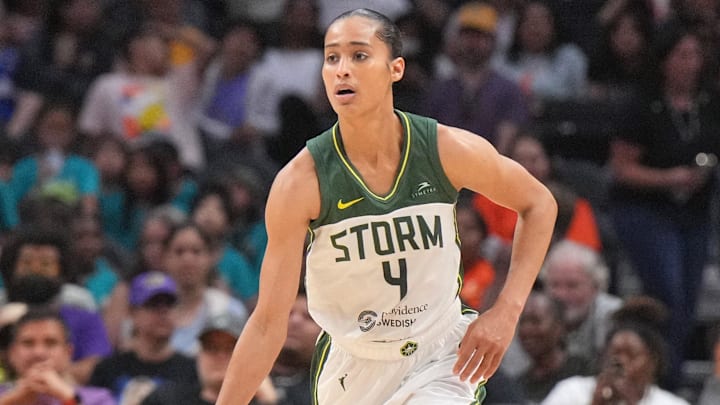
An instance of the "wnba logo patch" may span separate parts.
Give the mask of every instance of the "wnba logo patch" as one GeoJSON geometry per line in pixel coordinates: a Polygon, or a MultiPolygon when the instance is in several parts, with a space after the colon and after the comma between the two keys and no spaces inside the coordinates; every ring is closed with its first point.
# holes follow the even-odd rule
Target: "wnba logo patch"
{"type": "Polygon", "coordinates": [[[367,332],[375,326],[377,317],[377,313],[371,310],[365,310],[360,313],[358,317],[358,326],[362,332],[367,332]]]}

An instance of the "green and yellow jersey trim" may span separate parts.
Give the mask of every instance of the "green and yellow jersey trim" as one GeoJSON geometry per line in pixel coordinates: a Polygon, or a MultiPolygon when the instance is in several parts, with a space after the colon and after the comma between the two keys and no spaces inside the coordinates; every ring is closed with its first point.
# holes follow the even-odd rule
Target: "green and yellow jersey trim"
{"type": "Polygon", "coordinates": [[[347,169],[367,193],[376,199],[385,202],[394,196],[397,190],[401,180],[405,172],[410,154],[411,136],[411,127],[408,116],[401,111],[397,111],[404,123],[405,130],[406,134],[402,162],[394,183],[392,188],[388,194],[384,197],[376,194],[370,190],[360,175],[355,169],[346,157],[343,151],[337,130],[339,123],[335,124],[332,129],[332,137],[334,146],[337,154],[347,169]]]}
{"type": "Polygon", "coordinates": [[[329,350],[331,346],[331,338],[329,334],[325,332],[323,332],[318,339],[313,356],[311,364],[311,381],[312,405],[318,405],[319,402],[318,397],[318,386],[321,373],[326,362],[329,350]]]}

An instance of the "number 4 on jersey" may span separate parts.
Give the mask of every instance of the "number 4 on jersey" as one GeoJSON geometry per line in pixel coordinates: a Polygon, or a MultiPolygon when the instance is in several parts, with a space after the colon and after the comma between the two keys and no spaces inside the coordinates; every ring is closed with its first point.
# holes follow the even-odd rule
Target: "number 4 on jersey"
{"type": "Polygon", "coordinates": [[[390,262],[386,261],[382,263],[383,267],[383,271],[385,280],[388,284],[393,285],[399,286],[400,290],[400,299],[402,300],[407,293],[407,270],[406,259],[403,258],[398,260],[399,268],[399,273],[400,273],[398,277],[393,277],[391,269],[390,262]]]}

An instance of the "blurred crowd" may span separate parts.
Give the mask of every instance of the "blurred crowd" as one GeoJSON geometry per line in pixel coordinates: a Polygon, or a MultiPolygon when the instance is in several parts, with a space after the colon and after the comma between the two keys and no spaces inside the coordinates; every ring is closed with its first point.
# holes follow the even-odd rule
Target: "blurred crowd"
{"type": "MultiPolygon", "coordinates": [[[[337,14],[366,6],[392,17],[404,34],[405,77],[394,88],[395,107],[478,133],[552,189],[560,207],[554,238],[537,284],[520,319],[518,331],[498,374],[489,381],[487,404],[720,404],[720,344],[714,325],[701,325],[697,312],[699,298],[720,250],[720,198],[716,168],[720,147],[720,0],[108,0],[1,0],[0,5],[0,247],[0,404],[70,404],[76,394],[84,404],[214,404],[234,344],[255,304],[265,243],[264,202],[275,173],[314,136],[336,121],[320,80],[324,30],[337,14]],[[700,385],[689,382],[683,364],[698,357],[714,365],[700,385]],[[629,273],[639,282],[635,290],[626,287],[629,273]]],[[[482,196],[463,191],[457,207],[457,228],[462,242],[463,285],[460,294],[465,304],[482,311],[492,303],[507,275],[517,215],[482,196]]],[[[285,345],[256,404],[312,404],[308,371],[319,329],[309,315],[301,285],[285,345]]]]}

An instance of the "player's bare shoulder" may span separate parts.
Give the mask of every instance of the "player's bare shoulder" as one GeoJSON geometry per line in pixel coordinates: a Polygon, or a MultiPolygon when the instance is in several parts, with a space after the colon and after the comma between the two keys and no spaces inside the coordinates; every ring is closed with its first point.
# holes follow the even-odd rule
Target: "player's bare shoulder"
{"type": "Polygon", "coordinates": [[[499,154],[485,138],[466,130],[441,124],[437,125],[438,149],[442,166],[451,182],[458,188],[467,187],[468,183],[467,176],[477,177],[477,173],[486,173],[491,169],[499,154]]]}
{"type": "Polygon", "coordinates": [[[308,149],[304,147],[296,156],[279,171],[273,183],[268,200],[268,208],[271,209],[271,204],[280,204],[286,213],[290,207],[290,210],[302,215],[308,215],[308,218],[315,218],[319,215],[320,205],[320,197],[319,184],[316,173],[315,163],[308,149]]]}

